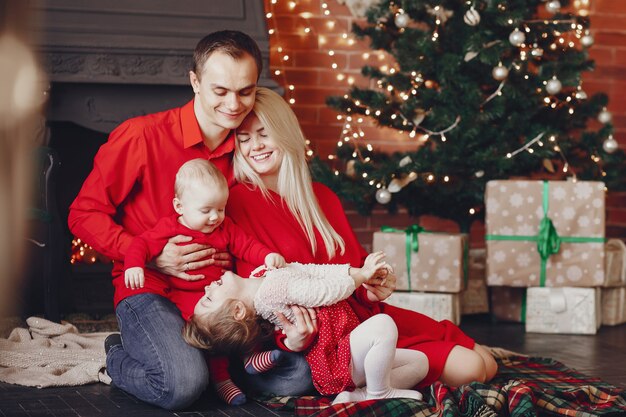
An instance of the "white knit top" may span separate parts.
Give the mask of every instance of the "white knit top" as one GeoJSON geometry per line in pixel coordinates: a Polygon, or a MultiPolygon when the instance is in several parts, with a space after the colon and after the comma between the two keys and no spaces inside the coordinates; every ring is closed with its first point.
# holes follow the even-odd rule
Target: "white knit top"
{"type": "Polygon", "coordinates": [[[276,325],[281,325],[274,313],[281,312],[293,323],[294,316],[289,306],[296,305],[307,307],[320,307],[334,304],[349,297],[355,290],[354,280],[349,274],[350,265],[326,265],[291,263],[283,268],[266,271],[264,281],[259,288],[254,299],[254,306],[258,314],[276,325]]]}

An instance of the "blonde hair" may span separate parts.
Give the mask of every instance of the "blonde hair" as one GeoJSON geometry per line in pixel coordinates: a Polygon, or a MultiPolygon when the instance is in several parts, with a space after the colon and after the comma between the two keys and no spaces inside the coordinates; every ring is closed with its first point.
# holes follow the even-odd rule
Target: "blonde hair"
{"type": "MultiPolygon", "coordinates": [[[[312,253],[316,255],[317,247],[314,230],[318,230],[322,238],[328,257],[333,258],[336,254],[338,248],[342,255],[345,251],[345,243],[342,237],[333,229],[320,207],[312,187],[312,181],[306,158],[306,140],[295,115],[289,106],[281,96],[269,89],[262,87],[257,87],[255,103],[252,111],[258,118],[263,125],[267,134],[271,137],[282,151],[283,157],[279,170],[278,179],[278,193],[286,202],[289,209],[294,215],[305,233],[311,245],[312,253]]],[[[266,198],[269,198],[269,193],[261,178],[248,163],[241,152],[239,142],[236,140],[236,150],[234,160],[234,171],[237,181],[258,187],[266,198]]]]}
{"type": "Polygon", "coordinates": [[[268,340],[273,331],[273,327],[270,323],[258,316],[252,308],[245,306],[245,316],[241,319],[235,319],[235,306],[238,300],[234,299],[225,300],[224,306],[215,312],[202,315],[203,316],[193,315],[183,328],[183,339],[192,346],[210,351],[215,354],[249,354],[260,344],[268,340]]]}
{"type": "Polygon", "coordinates": [[[214,186],[224,188],[228,191],[228,184],[226,179],[222,172],[212,163],[204,159],[198,158],[187,161],[180,167],[176,175],[174,190],[176,197],[181,197],[187,187],[194,182],[198,182],[203,185],[214,186]]]}

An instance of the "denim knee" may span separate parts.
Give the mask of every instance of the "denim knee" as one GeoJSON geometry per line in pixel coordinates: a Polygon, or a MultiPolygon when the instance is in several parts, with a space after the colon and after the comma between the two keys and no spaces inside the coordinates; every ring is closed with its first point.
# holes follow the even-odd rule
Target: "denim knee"
{"type": "Polygon", "coordinates": [[[205,392],[208,387],[209,381],[209,373],[206,365],[203,360],[198,366],[192,367],[185,367],[185,370],[175,370],[170,373],[170,378],[167,379],[169,386],[163,387],[165,394],[156,405],[169,410],[179,410],[191,406],[205,392]]]}

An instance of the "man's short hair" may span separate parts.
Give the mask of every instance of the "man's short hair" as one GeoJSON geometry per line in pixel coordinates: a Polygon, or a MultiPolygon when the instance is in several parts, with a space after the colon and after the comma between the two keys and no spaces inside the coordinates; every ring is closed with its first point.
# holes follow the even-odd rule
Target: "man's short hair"
{"type": "Polygon", "coordinates": [[[230,30],[224,30],[211,33],[199,41],[194,51],[193,58],[193,70],[198,77],[200,77],[204,65],[207,60],[213,53],[218,51],[226,54],[235,59],[239,59],[245,54],[249,54],[255,61],[258,70],[257,79],[260,77],[263,67],[261,52],[255,40],[243,32],[230,30]]]}

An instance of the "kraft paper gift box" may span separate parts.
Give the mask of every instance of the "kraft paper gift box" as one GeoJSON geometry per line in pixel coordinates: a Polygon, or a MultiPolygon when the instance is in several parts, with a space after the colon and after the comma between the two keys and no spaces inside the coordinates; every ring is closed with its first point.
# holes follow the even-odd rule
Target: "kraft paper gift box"
{"type": "Polygon", "coordinates": [[[486,190],[486,204],[487,284],[491,286],[558,287],[570,286],[583,287],[601,286],[604,282],[605,183],[581,181],[498,181],[489,181],[486,190]]]}
{"type": "Polygon", "coordinates": [[[490,287],[491,297],[491,312],[493,317],[501,321],[520,322],[525,322],[526,296],[526,288],[522,287],[490,287]]]}
{"type": "Polygon", "coordinates": [[[605,249],[605,280],[604,287],[613,287],[626,286],[626,245],[621,239],[609,239],[606,244],[605,249]]]}
{"type": "Polygon", "coordinates": [[[396,289],[402,291],[419,291],[457,293],[463,290],[465,286],[465,259],[467,255],[467,234],[455,234],[435,233],[427,231],[417,225],[413,225],[404,230],[396,229],[389,227],[383,227],[381,232],[374,232],[373,237],[373,251],[383,251],[386,255],[386,260],[393,268],[397,278],[396,289]]]}
{"type": "Polygon", "coordinates": [[[443,293],[420,293],[416,292],[408,293],[403,293],[396,292],[384,301],[391,305],[421,313],[437,321],[448,320],[459,326],[461,320],[460,309],[460,301],[459,294],[443,293]]]}
{"type": "Polygon", "coordinates": [[[550,288],[532,287],[527,289],[526,306],[526,316],[525,327],[527,332],[571,334],[595,334],[600,326],[602,319],[602,312],[600,304],[601,288],[586,288],[572,287],[550,288]]]}
{"type": "Polygon", "coordinates": [[[602,288],[601,301],[602,299],[602,324],[612,326],[621,324],[626,322],[626,287],[617,287],[615,288],[602,288]]]}
{"type": "Polygon", "coordinates": [[[462,315],[469,314],[489,313],[489,309],[488,290],[486,284],[485,274],[486,268],[486,249],[471,249],[469,252],[468,277],[466,289],[461,294],[461,311],[462,315]]]}

